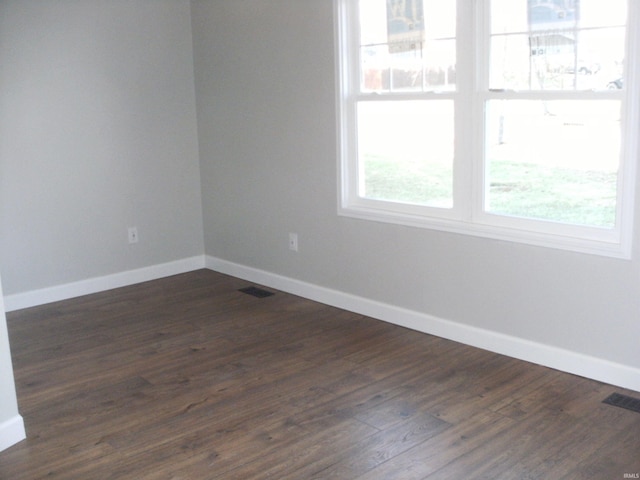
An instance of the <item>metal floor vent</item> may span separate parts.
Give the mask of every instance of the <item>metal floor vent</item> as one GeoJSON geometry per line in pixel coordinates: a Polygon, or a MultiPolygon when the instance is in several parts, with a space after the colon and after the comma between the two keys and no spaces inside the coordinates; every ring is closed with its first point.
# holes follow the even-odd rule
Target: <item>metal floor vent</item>
{"type": "Polygon", "coordinates": [[[252,287],[248,287],[244,288],[238,290],[241,292],[259,298],[265,298],[270,296],[275,295],[274,293],[254,286],[250,286],[252,287]]]}
{"type": "Polygon", "coordinates": [[[629,396],[616,393],[613,393],[603,401],[603,403],[619,407],[639,413],[640,413],[640,399],[634,398],[629,396]]]}

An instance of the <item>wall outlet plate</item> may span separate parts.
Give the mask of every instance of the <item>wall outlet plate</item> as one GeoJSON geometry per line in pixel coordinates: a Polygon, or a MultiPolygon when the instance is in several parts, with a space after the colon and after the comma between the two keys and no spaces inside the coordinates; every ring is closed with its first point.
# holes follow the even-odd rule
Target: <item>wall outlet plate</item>
{"type": "Polygon", "coordinates": [[[296,252],[298,251],[298,234],[296,233],[289,233],[289,249],[296,252]]]}
{"type": "Polygon", "coordinates": [[[128,230],[128,242],[129,244],[133,244],[138,243],[139,239],[137,228],[138,227],[129,227],[128,230]]]}

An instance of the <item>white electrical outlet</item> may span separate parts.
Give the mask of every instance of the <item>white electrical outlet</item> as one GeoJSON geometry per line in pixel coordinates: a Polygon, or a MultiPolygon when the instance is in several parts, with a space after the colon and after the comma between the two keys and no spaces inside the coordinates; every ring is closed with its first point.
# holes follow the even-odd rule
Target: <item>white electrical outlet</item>
{"type": "Polygon", "coordinates": [[[133,244],[138,243],[139,239],[137,228],[138,227],[129,227],[128,230],[128,240],[129,244],[133,244]]]}
{"type": "Polygon", "coordinates": [[[298,234],[296,233],[289,233],[289,249],[296,252],[298,251],[298,234]]]}

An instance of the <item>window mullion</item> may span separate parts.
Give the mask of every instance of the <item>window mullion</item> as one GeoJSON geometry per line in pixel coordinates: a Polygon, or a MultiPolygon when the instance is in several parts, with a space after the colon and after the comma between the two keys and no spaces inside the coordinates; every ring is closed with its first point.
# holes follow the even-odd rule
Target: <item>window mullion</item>
{"type": "Polygon", "coordinates": [[[470,13],[473,17],[469,30],[473,33],[472,41],[475,48],[471,49],[474,54],[471,66],[472,70],[469,76],[472,82],[472,90],[470,99],[472,126],[471,136],[472,160],[470,167],[471,184],[469,189],[471,197],[469,208],[470,221],[475,222],[484,211],[485,181],[485,150],[484,146],[485,120],[485,105],[489,88],[490,42],[490,0],[480,0],[471,4],[470,13]]]}
{"type": "Polygon", "coordinates": [[[472,179],[470,174],[473,155],[473,147],[469,141],[472,135],[473,121],[468,112],[468,108],[472,101],[473,86],[469,80],[473,72],[473,65],[474,51],[468,46],[474,44],[471,28],[472,22],[470,11],[472,3],[466,0],[457,0],[456,64],[456,89],[454,99],[455,120],[454,147],[453,189],[453,203],[452,216],[466,222],[470,221],[469,210],[470,212],[472,179]]]}

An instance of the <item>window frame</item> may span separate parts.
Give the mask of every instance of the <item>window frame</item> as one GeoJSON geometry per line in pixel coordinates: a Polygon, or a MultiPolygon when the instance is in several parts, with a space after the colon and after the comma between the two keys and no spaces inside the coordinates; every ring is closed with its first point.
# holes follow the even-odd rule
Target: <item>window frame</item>
{"type": "Polygon", "coordinates": [[[631,257],[638,146],[637,133],[640,129],[639,82],[640,2],[627,0],[628,12],[624,82],[626,87],[621,91],[493,91],[489,89],[489,76],[490,0],[457,0],[457,83],[455,91],[429,92],[393,92],[381,94],[360,92],[358,12],[358,0],[334,0],[337,74],[338,215],[373,221],[405,225],[566,250],[627,259],[631,257]],[[616,224],[612,229],[569,224],[490,213],[484,210],[485,187],[484,128],[473,125],[484,125],[485,101],[492,99],[620,99],[622,121],[621,164],[618,174],[618,195],[616,205],[616,224]],[[453,207],[449,209],[414,205],[364,198],[358,195],[359,169],[357,151],[357,103],[365,101],[419,100],[451,99],[455,104],[454,139],[468,138],[468,141],[455,140],[455,155],[453,169],[453,207]],[[462,101],[468,106],[469,115],[456,114],[462,101]],[[462,44],[475,45],[475,48],[459,48],[462,44]]]}

